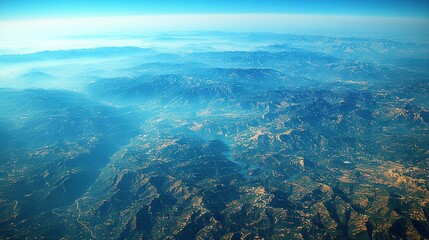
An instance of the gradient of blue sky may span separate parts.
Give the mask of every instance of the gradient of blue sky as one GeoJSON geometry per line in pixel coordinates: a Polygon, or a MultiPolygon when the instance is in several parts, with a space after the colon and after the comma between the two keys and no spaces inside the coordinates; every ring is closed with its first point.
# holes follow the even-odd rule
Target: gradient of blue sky
{"type": "Polygon", "coordinates": [[[44,18],[73,17],[102,16],[136,15],[145,14],[178,14],[201,13],[272,13],[305,14],[348,15],[371,16],[410,17],[429,18],[429,0],[205,0],[186,0],[182,1],[174,0],[122,0],[124,1],[105,0],[0,0],[0,19],[21,19],[44,18]]]}

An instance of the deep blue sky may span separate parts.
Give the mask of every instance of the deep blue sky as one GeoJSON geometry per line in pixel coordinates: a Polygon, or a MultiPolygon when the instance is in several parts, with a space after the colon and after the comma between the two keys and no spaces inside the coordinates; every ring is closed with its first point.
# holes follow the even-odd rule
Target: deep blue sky
{"type": "Polygon", "coordinates": [[[9,0],[0,0],[0,19],[21,19],[44,18],[71,17],[108,16],[148,14],[168,14],[172,13],[176,14],[199,13],[277,13],[300,14],[356,15],[365,16],[421,17],[429,18],[429,0],[205,0],[186,0],[182,1],[176,0],[125,0],[121,1],[105,0],[9,0]]]}

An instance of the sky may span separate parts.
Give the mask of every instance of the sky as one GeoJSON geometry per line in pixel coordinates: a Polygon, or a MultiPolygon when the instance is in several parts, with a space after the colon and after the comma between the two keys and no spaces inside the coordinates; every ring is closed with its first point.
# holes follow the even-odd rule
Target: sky
{"type": "Polygon", "coordinates": [[[0,19],[23,19],[46,18],[81,17],[108,16],[116,16],[150,14],[177,14],[242,13],[310,14],[333,15],[385,16],[392,17],[429,17],[429,0],[204,0],[121,0],[72,0],[0,0],[0,19]]]}

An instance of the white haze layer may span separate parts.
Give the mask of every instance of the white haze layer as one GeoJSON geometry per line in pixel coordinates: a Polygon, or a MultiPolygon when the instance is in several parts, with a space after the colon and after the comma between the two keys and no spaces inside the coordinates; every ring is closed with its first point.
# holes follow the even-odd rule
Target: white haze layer
{"type": "Polygon", "coordinates": [[[0,54],[26,53],[48,50],[88,48],[108,46],[165,47],[170,48],[178,48],[149,38],[150,34],[171,32],[204,31],[251,32],[268,32],[336,36],[343,36],[378,38],[385,38],[401,40],[426,41],[429,34],[429,23],[428,19],[408,18],[320,15],[261,14],[193,14],[173,15],[154,15],[86,18],[48,19],[30,20],[0,21],[0,54]]]}

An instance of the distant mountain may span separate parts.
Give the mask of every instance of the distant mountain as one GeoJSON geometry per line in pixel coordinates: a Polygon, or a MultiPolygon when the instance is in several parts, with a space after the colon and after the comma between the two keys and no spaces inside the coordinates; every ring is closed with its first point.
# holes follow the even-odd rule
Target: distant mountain
{"type": "Polygon", "coordinates": [[[278,52],[285,51],[289,51],[292,49],[310,50],[311,51],[320,52],[344,59],[372,61],[376,61],[394,59],[400,57],[406,57],[410,54],[414,56],[424,57],[427,52],[427,45],[420,43],[402,42],[386,39],[376,39],[354,38],[340,37],[318,36],[309,36],[289,35],[288,37],[279,39],[276,44],[274,44],[258,48],[257,50],[278,52]]]}
{"type": "Polygon", "coordinates": [[[245,85],[254,86],[258,86],[264,88],[274,88],[285,87],[283,86],[298,84],[298,81],[303,79],[294,79],[282,73],[271,69],[257,69],[251,68],[247,69],[239,68],[206,68],[202,69],[194,69],[189,71],[189,74],[205,79],[227,83],[241,84],[245,85]],[[293,83],[294,80],[297,82],[293,83]]]}
{"type": "Polygon", "coordinates": [[[189,54],[189,59],[198,59],[202,62],[220,67],[230,66],[228,67],[239,67],[262,68],[268,68],[279,69],[289,66],[299,66],[311,63],[311,64],[320,65],[338,62],[339,59],[328,55],[315,52],[299,51],[268,52],[258,51],[254,52],[238,51],[232,51],[228,52],[217,52],[195,53],[189,54]]]}
{"type": "Polygon", "coordinates": [[[33,61],[56,60],[87,58],[113,57],[118,56],[141,55],[155,55],[157,51],[150,49],[146,49],[134,47],[100,47],[102,48],[85,49],[67,50],[49,51],[45,51],[33,53],[26,54],[6,55],[0,55],[0,62],[5,63],[13,63],[33,61]]]}

